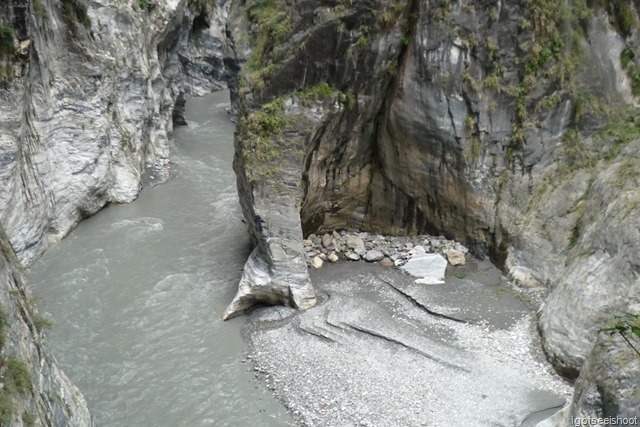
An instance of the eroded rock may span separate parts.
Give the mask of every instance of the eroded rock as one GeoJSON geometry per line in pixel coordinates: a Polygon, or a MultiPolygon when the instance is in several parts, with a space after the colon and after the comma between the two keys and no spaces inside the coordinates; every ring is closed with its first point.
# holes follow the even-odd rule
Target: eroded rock
{"type": "Polygon", "coordinates": [[[450,249],[446,251],[446,255],[447,259],[452,266],[466,265],[466,260],[465,255],[464,253],[455,249],[450,249]]]}

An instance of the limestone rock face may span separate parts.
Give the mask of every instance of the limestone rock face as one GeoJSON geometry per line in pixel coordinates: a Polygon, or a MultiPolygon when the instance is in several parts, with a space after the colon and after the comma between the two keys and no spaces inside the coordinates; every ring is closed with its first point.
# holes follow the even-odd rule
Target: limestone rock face
{"type": "Polygon", "coordinates": [[[4,338],[0,345],[0,363],[4,366],[11,364],[23,367],[28,376],[28,383],[21,392],[5,383],[0,391],[4,403],[2,415],[3,426],[22,426],[24,413],[43,426],[91,427],[93,423],[84,398],[80,392],[60,369],[53,357],[42,343],[44,338],[34,322],[37,314],[19,262],[4,231],[0,225],[0,333],[4,338]]]}
{"type": "Polygon", "coordinates": [[[174,112],[179,118],[185,95],[200,94],[224,85],[225,36],[223,22],[227,7],[223,0],[217,8],[195,6],[189,0],[162,0],[153,2],[143,11],[135,0],[107,0],[87,3],[86,13],[80,6],[66,14],[56,1],[2,2],[0,22],[15,28],[15,39],[26,46],[20,57],[0,58],[10,69],[10,77],[1,76],[0,105],[0,219],[21,261],[27,264],[51,243],[62,238],[82,219],[93,214],[107,203],[124,203],[135,199],[144,181],[165,180],[169,173],[168,138],[172,130],[174,112]]]}
{"type": "Polygon", "coordinates": [[[4,315],[0,323],[6,340],[0,350],[1,366],[9,359],[17,366],[24,366],[31,378],[28,390],[4,398],[0,425],[25,426],[28,419],[41,426],[91,426],[92,422],[82,395],[70,382],[51,357],[34,322],[35,313],[21,271],[51,243],[63,238],[80,220],[95,213],[107,203],[125,203],[136,198],[143,185],[152,185],[169,177],[168,141],[174,124],[184,122],[181,111],[186,96],[200,94],[226,86],[226,66],[233,67],[227,51],[224,23],[229,3],[223,0],[214,8],[211,3],[186,0],[155,0],[142,9],[137,1],[125,0],[84,1],[14,0],[0,3],[0,25],[3,29],[3,42],[0,49],[0,309],[4,315]],[[11,415],[6,415],[6,405],[12,406],[11,415]]]}
{"type": "MultiPolygon", "coordinates": [[[[574,425],[570,420],[578,418],[591,418],[620,417],[630,419],[640,419],[640,396],[638,392],[640,385],[640,357],[619,334],[611,336],[601,333],[598,338],[594,347],[583,366],[576,382],[572,403],[549,419],[541,423],[537,427],[562,427],[574,425]]],[[[640,342],[629,334],[630,341],[637,346],[640,342]]]]}
{"type": "MultiPolygon", "coordinates": [[[[552,292],[541,311],[540,324],[545,350],[557,369],[569,376],[576,376],[596,338],[595,332],[610,315],[637,307],[637,252],[638,122],[629,70],[637,69],[640,56],[633,51],[640,41],[638,26],[620,27],[620,19],[594,4],[589,11],[571,9],[568,16],[549,5],[500,2],[490,6],[478,0],[459,5],[453,2],[399,1],[391,9],[386,2],[372,0],[346,5],[319,0],[282,8],[276,4],[262,16],[254,1],[232,6],[232,33],[238,57],[243,66],[238,78],[244,83],[237,97],[241,118],[236,137],[236,169],[246,219],[251,222],[251,205],[289,191],[294,197],[278,199],[292,204],[290,221],[299,236],[336,230],[364,230],[381,234],[440,234],[460,241],[476,256],[488,255],[522,286],[543,287],[552,292]],[[277,40],[265,45],[265,31],[277,40]],[[278,118],[271,123],[263,120],[266,113],[278,118]],[[278,27],[268,17],[279,16],[278,27]],[[552,27],[539,28],[540,19],[552,27]],[[566,67],[577,59],[580,67],[566,67]]],[[[278,219],[285,208],[273,203],[269,212],[261,210],[259,220],[268,224],[285,224],[278,219]]],[[[353,246],[346,258],[359,259],[364,253],[353,246]]]]}

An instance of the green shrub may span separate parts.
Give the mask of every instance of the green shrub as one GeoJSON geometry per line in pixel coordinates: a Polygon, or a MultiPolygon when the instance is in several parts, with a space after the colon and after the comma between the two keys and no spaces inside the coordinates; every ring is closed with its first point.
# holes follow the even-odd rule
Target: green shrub
{"type": "Polygon", "coordinates": [[[43,3],[42,5],[42,0],[33,0],[32,2],[32,6],[36,15],[37,16],[42,19],[44,19],[47,17],[46,8],[45,10],[43,3]]]}
{"type": "Polygon", "coordinates": [[[22,415],[22,420],[25,427],[34,427],[37,419],[36,415],[26,411],[24,411],[22,415]]]}
{"type": "Polygon", "coordinates": [[[37,331],[40,332],[46,329],[50,329],[53,325],[53,323],[48,319],[44,317],[40,316],[35,316],[34,319],[34,325],[37,331]]]}
{"type": "Polygon", "coordinates": [[[611,335],[620,334],[630,347],[640,356],[640,351],[631,341],[632,336],[634,336],[638,339],[640,339],[640,315],[627,313],[621,316],[615,316],[610,326],[602,328],[598,331],[608,333],[611,335]]]}
{"type": "Polygon", "coordinates": [[[5,26],[0,27],[0,59],[11,58],[15,53],[15,42],[14,31],[12,27],[8,25],[3,25],[5,26]]]}
{"type": "Polygon", "coordinates": [[[14,406],[6,392],[4,390],[0,390],[0,425],[4,426],[9,425],[13,417],[14,406]]]}
{"type": "Polygon", "coordinates": [[[255,26],[256,32],[254,36],[252,55],[249,61],[249,68],[254,71],[259,70],[270,60],[269,55],[276,47],[282,44],[292,28],[291,19],[289,15],[290,11],[283,3],[276,0],[258,0],[247,4],[249,19],[255,26]]]}
{"type": "MultiPolygon", "coordinates": [[[[87,10],[88,10],[86,4],[81,0],[62,0],[62,5],[63,15],[69,24],[73,24],[78,23],[82,25],[86,28],[89,28],[91,25],[91,21],[88,15],[87,10]]],[[[75,32],[72,27],[72,32],[75,32]]]]}
{"type": "Polygon", "coordinates": [[[21,361],[13,358],[5,359],[5,371],[3,375],[2,381],[4,384],[4,389],[10,393],[25,394],[32,390],[32,380],[31,375],[25,364],[21,361]]]}

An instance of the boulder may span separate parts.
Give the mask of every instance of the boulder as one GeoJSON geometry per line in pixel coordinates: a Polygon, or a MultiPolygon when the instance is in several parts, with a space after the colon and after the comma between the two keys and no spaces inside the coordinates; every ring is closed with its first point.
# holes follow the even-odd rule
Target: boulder
{"type": "Polygon", "coordinates": [[[385,258],[381,261],[380,261],[379,265],[383,267],[391,267],[395,266],[395,265],[394,261],[388,258],[385,258]]]}
{"type": "Polygon", "coordinates": [[[334,263],[338,261],[339,259],[338,255],[334,252],[332,252],[332,253],[328,255],[328,260],[332,263],[334,263]]]}
{"type": "Polygon", "coordinates": [[[447,259],[452,266],[466,265],[466,261],[465,254],[461,251],[454,249],[449,249],[446,253],[447,259]]]}
{"type": "Polygon", "coordinates": [[[319,256],[317,256],[313,258],[310,263],[311,267],[318,269],[322,267],[324,262],[319,256]]]}
{"type": "Polygon", "coordinates": [[[322,244],[325,248],[332,244],[332,236],[329,234],[324,234],[322,237],[321,242],[322,244]]]}
{"type": "Polygon", "coordinates": [[[364,243],[363,239],[356,235],[352,235],[347,238],[347,247],[351,249],[354,249],[358,247],[364,247],[364,243]]]}
{"type": "Polygon", "coordinates": [[[411,255],[413,255],[421,253],[426,253],[426,249],[422,246],[420,245],[418,245],[416,246],[408,252],[411,255]]]}
{"type": "Polygon", "coordinates": [[[365,247],[363,246],[357,246],[353,251],[360,256],[363,256],[367,251],[365,247]]]}
{"type": "MultiPolygon", "coordinates": [[[[447,261],[441,254],[428,254],[427,253],[414,255],[402,268],[403,271],[415,277],[419,278],[415,283],[428,284],[440,284],[444,283],[444,278],[447,265],[447,261]]],[[[397,260],[395,265],[398,265],[397,260]]]]}
{"type": "Polygon", "coordinates": [[[363,258],[368,262],[375,262],[380,261],[384,259],[384,255],[379,251],[374,249],[370,249],[372,250],[367,251],[364,256],[363,258]]]}
{"type": "Polygon", "coordinates": [[[354,261],[358,261],[360,260],[360,256],[357,254],[353,252],[349,251],[345,255],[348,260],[354,261]]]}

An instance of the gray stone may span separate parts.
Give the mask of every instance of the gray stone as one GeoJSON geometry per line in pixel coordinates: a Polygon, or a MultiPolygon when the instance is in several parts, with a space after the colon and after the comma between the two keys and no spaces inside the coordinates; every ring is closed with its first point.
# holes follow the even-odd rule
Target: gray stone
{"type": "Polygon", "coordinates": [[[367,252],[366,248],[363,246],[357,246],[354,250],[353,248],[353,253],[354,251],[357,255],[362,256],[367,252]]]}
{"type": "Polygon", "coordinates": [[[347,239],[346,243],[348,248],[353,249],[360,247],[364,247],[364,242],[362,238],[356,235],[350,235],[347,239]]]}
{"type": "Polygon", "coordinates": [[[345,255],[348,260],[354,261],[358,261],[360,260],[360,256],[357,254],[353,252],[350,251],[345,254],[345,255]]]}
{"type": "Polygon", "coordinates": [[[408,252],[408,254],[413,255],[422,253],[426,253],[426,251],[424,247],[420,245],[417,245],[408,252]]]}
{"type": "Polygon", "coordinates": [[[384,257],[384,255],[379,251],[374,249],[370,249],[372,250],[367,251],[363,257],[367,262],[374,262],[381,261],[384,257]]]}
{"type": "Polygon", "coordinates": [[[322,244],[325,248],[332,244],[332,236],[329,234],[324,234],[322,237],[321,242],[322,240],[322,244]]]}
{"type": "MultiPolygon", "coordinates": [[[[559,427],[572,426],[571,419],[582,418],[600,418],[605,414],[610,417],[619,417],[629,419],[640,419],[640,395],[638,391],[640,387],[640,357],[628,343],[618,334],[600,333],[594,347],[583,366],[575,385],[575,389],[571,404],[544,422],[539,423],[537,427],[559,427]]],[[[640,341],[632,334],[628,332],[628,339],[636,348],[640,348],[640,341]]]]}

